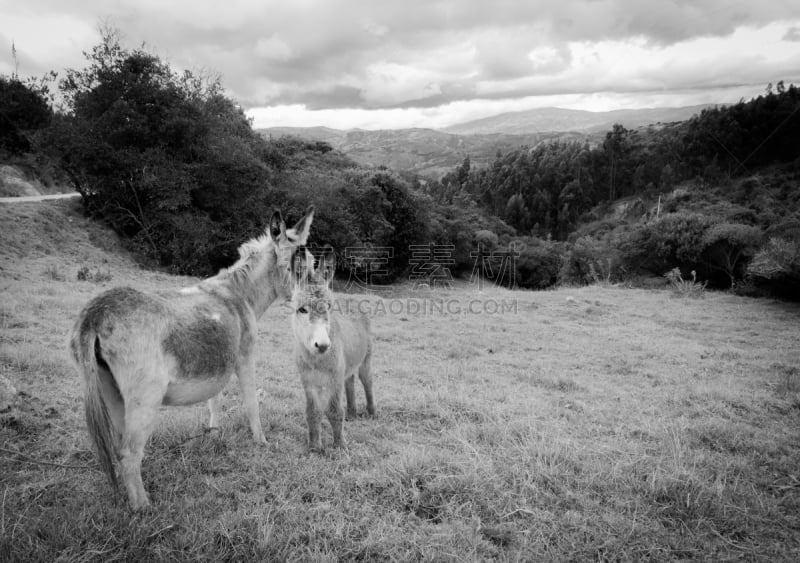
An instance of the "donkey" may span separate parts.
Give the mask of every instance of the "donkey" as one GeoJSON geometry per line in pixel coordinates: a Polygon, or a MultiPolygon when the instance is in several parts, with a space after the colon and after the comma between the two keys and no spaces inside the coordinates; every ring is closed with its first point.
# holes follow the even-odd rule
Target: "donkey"
{"type": "Polygon", "coordinates": [[[291,266],[293,253],[307,241],[314,210],[312,206],[292,229],[287,229],[279,211],[273,214],[267,232],[239,247],[240,258],[234,265],[199,283],[163,297],[124,287],[109,290],[92,299],[81,312],[70,334],[70,350],[73,361],[85,379],[85,413],[89,432],[97,448],[100,464],[115,491],[119,488],[113,461],[118,461],[130,504],[134,510],[149,506],[149,500],[141,479],[141,463],[146,442],[155,424],[160,405],[187,405],[207,400],[210,413],[209,428],[218,428],[220,408],[218,395],[235,371],[238,377],[244,407],[255,443],[267,443],[260,422],[256,392],[254,351],[257,337],[257,320],[277,298],[289,299],[291,295],[291,266]]]}
{"type": "Polygon", "coordinates": [[[345,391],[348,419],[356,416],[354,379],[356,371],[365,391],[368,415],[374,416],[376,411],[373,395],[370,363],[372,348],[369,319],[363,315],[357,319],[343,315],[336,310],[330,285],[333,277],[335,259],[332,247],[326,247],[318,268],[314,269],[314,258],[309,251],[298,251],[292,258],[292,271],[296,280],[292,298],[293,311],[291,321],[295,342],[295,360],[306,395],[306,410],[309,438],[309,449],[313,452],[324,452],[320,433],[323,410],[332,426],[334,447],[344,447],[343,428],[344,410],[341,397],[345,391]]]}

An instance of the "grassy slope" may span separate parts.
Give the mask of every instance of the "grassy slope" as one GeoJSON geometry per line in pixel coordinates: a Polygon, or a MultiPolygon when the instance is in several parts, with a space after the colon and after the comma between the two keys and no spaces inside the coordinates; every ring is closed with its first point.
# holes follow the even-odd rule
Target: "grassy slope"
{"type": "Polygon", "coordinates": [[[222,435],[202,435],[205,407],[166,409],[143,462],[144,479],[156,508],[135,516],[117,502],[95,465],[82,418],[82,383],[69,364],[64,346],[68,329],[83,303],[103,289],[120,283],[157,291],[190,284],[193,280],[139,269],[107,232],[82,218],[74,201],[0,206],[0,372],[21,391],[13,411],[0,414],[0,560],[250,559],[625,560],[715,559],[796,560],[800,557],[800,370],[800,306],[717,293],[689,300],[658,292],[594,286],[534,293],[466,287],[422,292],[400,286],[382,300],[367,298],[377,313],[374,369],[379,417],[346,422],[349,449],[320,456],[307,454],[303,393],[292,364],[286,307],[274,306],[260,323],[259,382],[267,447],[252,448],[234,383],[225,391],[222,435]],[[393,310],[410,299],[417,305],[443,299],[452,313],[380,312],[379,304],[393,310]],[[463,314],[476,299],[490,311],[500,300],[516,309],[502,313],[463,314]],[[75,280],[81,266],[114,276],[102,284],[75,280]]]}

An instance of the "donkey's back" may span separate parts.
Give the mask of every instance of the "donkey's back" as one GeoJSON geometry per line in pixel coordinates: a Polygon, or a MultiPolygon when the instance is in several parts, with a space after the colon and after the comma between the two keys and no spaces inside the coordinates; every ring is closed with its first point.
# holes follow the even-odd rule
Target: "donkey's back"
{"type": "MultiPolygon", "coordinates": [[[[243,340],[253,341],[254,334],[247,334],[248,322],[234,304],[226,301],[223,296],[198,291],[189,293],[175,292],[168,298],[125,287],[110,290],[92,299],[82,311],[74,327],[70,345],[74,361],[81,367],[93,359],[99,362],[111,373],[120,392],[125,396],[145,385],[151,388],[151,394],[160,394],[159,403],[169,405],[185,405],[203,401],[218,393],[234,372],[243,340]]],[[[92,370],[82,369],[85,377],[89,377],[92,370]]]]}
{"type": "Polygon", "coordinates": [[[372,342],[371,327],[369,319],[365,314],[355,317],[338,313],[331,313],[331,320],[332,330],[331,345],[334,349],[339,348],[345,360],[345,372],[347,376],[354,374],[365,361],[369,361],[372,349],[372,342]]]}

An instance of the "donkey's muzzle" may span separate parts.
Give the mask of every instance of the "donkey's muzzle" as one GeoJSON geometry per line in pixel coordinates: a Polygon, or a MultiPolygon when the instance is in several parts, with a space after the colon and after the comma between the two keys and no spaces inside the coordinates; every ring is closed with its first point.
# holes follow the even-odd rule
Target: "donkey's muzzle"
{"type": "Polygon", "coordinates": [[[321,354],[326,352],[330,346],[329,344],[315,342],[314,345],[316,350],[321,354]]]}

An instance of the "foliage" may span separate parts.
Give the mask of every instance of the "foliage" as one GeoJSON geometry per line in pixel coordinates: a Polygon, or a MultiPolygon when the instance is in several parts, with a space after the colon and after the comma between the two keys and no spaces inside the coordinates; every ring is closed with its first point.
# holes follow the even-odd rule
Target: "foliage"
{"type": "MultiPolygon", "coordinates": [[[[478,210],[467,191],[454,192],[451,203],[434,204],[416,182],[388,170],[360,168],[326,144],[288,137],[267,140],[254,132],[239,105],[224,96],[219,78],[175,73],[165,62],[143,49],[128,50],[120,45],[117,32],[106,29],[101,43],[87,53],[88,66],[79,70],[69,69],[60,85],[64,100],[64,112],[57,114],[41,140],[41,148],[55,157],[82,198],[87,212],[114,227],[134,250],[177,272],[207,275],[235,261],[238,244],[261,231],[273,208],[280,208],[289,220],[302,214],[310,203],[318,208],[310,244],[332,244],[343,250],[349,247],[390,247],[393,256],[378,282],[390,282],[408,271],[411,246],[432,243],[454,246],[458,270],[470,269],[477,233],[481,228],[513,235],[514,230],[478,210]]],[[[467,158],[455,178],[465,180],[471,170],[467,158]]]]}
{"type": "Polygon", "coordinates": [[[529,237],[516,240],[515,248],[519,251],[519,255],[515,259],[515,280],[518,287],[530,289],[542,289],[550,287],[556,284],[563,260],[563,244],[548,240],[544,240],[534,237],[529,237]]]}
{"type": "Polygon", "coordinates": [[[268,200],[273,191],[263,157],[265,141],[253,133],[241,109],[222,95],[219,81],[199,79],[188,72],[178,75],[156,57],[142,50],[123,50],[113,34],[105,34],[103,43],[87,55],[91,64],[84,70],[69,70],[61,85],[68,112],[57,117],[44,144],[59,158],[90,214],[105,220],[138,250],[175,270],[203,275],[231,262],[242,239],[263,225],[268,200]]]}
{"type": "Polygon", "coordinates": [[[617,249],[606,240],[600,240],[585,236],[577,239],[566,254],[558,278],[561,283],[582,285],[603,282],[608,283],[619,279],[623,271],[620,254],[617,249]]]}
{"type": "Polygon", "coordinates": [[[800,295],[800,241],[780,238],[772,238],[754,256],[747,269],[748,278],[752,280],[756,285],[769,290],[773,293],[786,297],[791,297],[795,299],[800,295]]]}
{"type": "Polygon", "coordinates": [[[703,253],[703,259],[711,268],[719,270],[729,278],[730,286],[734,285],[736,280],[743,277],[746,264],[751,258],[761,243],[763,238],[762,232],[759,228],[749,225],[733,223],[718,223],[708,228],[702,237],[703,253]]]}
{"type": "MultiPolygon", "coordinates": [[[[597,144],[557,141],[498,154],[494,162],[484,168],[461,165],[431,187],[437,201],[448,203],[466,191],[477,205],[488,213],[501,217],[521,234],[532,234],[566,240],[581,222],[581,218],[597,205],[636,195],[644,196],[668,193],[678,184],[690,182],[703,191],[732,184],[729,179],[752,173],[751,168],[774,163],[800,163],[800,146],[794,141],[800,134],[800,88],[780,83],[774,92],[732,106],[708,108],[687,122],[630,130],[616,124],[597,144]]],[[[738,192],[725,194],[728,200],[736,199],[739,203],[752,205],[763,190],[744,184],[738,192]]],[[[673,198],[665,211],[679,211],[681,202],[673,198]]],[[[673,266],[662,262],[654,272],[659,273],[673,266]]],[[[782,193],[787,199],[792,192],[787,186],[782,193]]]]}
{"type": "Polygon", "coordinates": [[[31,133],[48,125],[52,116],[52,110],[43,92],[32,84],[25,84],[15,77],[7,77],[0,74],[0,150],[13,154],[28,152],[32,149],[30,138],[31,133]]]}
{"type": "Polygon", "coordinates": [[[681,297],[691,297],[695,298],[704,296],[707,282],[697,283],[697,274],[695,270],[691,271],[692,280],[684,280],[681,273],[680,268],[675,267],[664,276],[668,281],[674,294],[681,297]]]}
{"type": "Polygon", "coordinates": [[[706,231],[717,220],[701,214],[679,212],[665,214],[655,220],[638,225],[623,237],[621,244],[622,259],[628,269],[633,272],[647,272],[658,275],[662,272],[678,267],[689,270],[696,270],[702,266],[703,237],[706,231]]]}
{"type": "Polygon", "coordinates": [[[76,277],[78,281],[88,281],[96,283],[101,283],[110,281],[113,277],[108,268],[104,271],[103,271],[98,268],[93,269],[85,265],[78,270],[76,277]]]}

